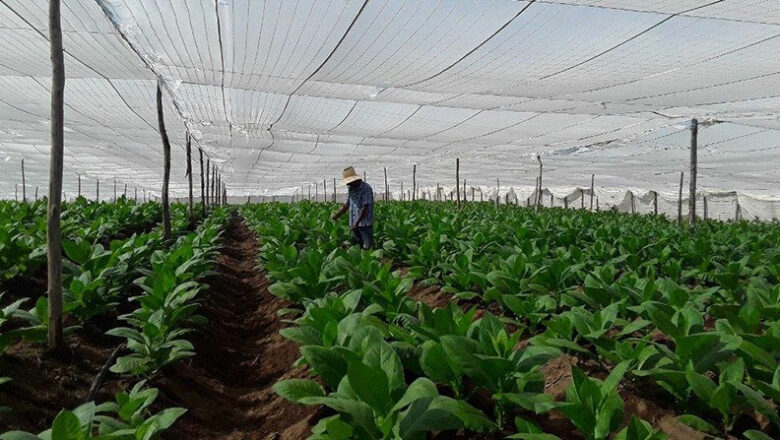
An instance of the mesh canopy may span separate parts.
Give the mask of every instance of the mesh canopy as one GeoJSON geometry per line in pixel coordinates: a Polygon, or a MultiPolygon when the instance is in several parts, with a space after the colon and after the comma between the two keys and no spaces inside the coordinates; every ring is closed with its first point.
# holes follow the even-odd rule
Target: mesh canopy
{"type": "MultiPolygon", "coordinates": [[[[574,0],[517,1],[307,0],[62,0],[66,85],[65,193],[74,195],[81,174],[85,194],[92,194],[95,179],[157,193],[161,185],[162,153],[154,96],[157,80],[164,85],[166,125],[173,144],[171,193],[186,195],[184,141],[187,130],[210,161],[217,164],[232,195],[291,195],[326,180],[329,188],[344,166],[353,165],[380,191],[384,191],[383,167],[387,167],[390,191],[399,198],[401,181],[410,189],[412,165],[417,164],[420,191],[454,184],[454,157],[461,158],[461,177],[484,193],[508,193],[521,202],[534,191],[538,153],[545,163],[544,190],[561,200],[588,186],[594,173],[602,207],[617,205],[624,210],[626,190],[636,194],[635,202],[652,190],[674,203],[680,171],[687,171],[690,117],[719,122],[700,129],[699,186],[711,194],[730,193],[761,206],[780,192],[780,4],[775,0],[574,0]]],[[[28,188],[46,186],[49,143],[50,72],[46,1],[0,0],[0,195],[8,197],[21,182],[19,159],[26,159],[28,188]]]]}

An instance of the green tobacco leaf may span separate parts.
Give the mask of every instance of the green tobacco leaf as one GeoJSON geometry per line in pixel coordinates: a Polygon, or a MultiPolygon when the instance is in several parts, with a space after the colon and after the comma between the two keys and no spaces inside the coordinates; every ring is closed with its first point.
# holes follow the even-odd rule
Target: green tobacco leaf
{"type": "Polygon", "coordinates": [[[292,379],[279,382],[273,386],[273,390],[282,397],[293,402],[300,402],[300,400],[306,397],[321,397],[325,396],[325,392],[319,384],[311,380],[301,379],[292,379]]]}
{"type": "Polygon", "coordinates": [[[748,430],[743,433],[744,436],[749,440],[776,440],[764,433],[756,430],[748,430]]]}
{"type": "Polygon", "coordinates": [[[429,397],[435,397],[439,395],[438,391],[434,383],[429,378],[417,378],[408,388],[402,397],[396,403],[390,411],[396,411],[402,409],[414,401],[418,399],[429,397]]]}
{"type": "Polygon", "coordinates": [[[347,362],[337,353],[333,350],[327,348],[316,346],[304,346],[299,349],[303,357],[317,375],[319,375],[331,389],[337,388],[340,381],[347,373],[347,362]]]}
{"type": "Polygon", "coordinates": [[[53,440],[86,440],[86,435],[79,419],[72,411],[61,411],[55,419],[52,425],[51,436],[53,440]]]}
{"type": "Polygon", "coordinates": [[[694,429],[699,431],[704,432],[715,435],[720,434],[717,428],[708,422],[702,419],[697,416],[690,414],[685,414],[676,417],[677,421],[694,429]]]}
{"type": "Polygon", "coordinates": [[[361,362],[351,362],[348,367],[347,377],[352,388],[360,399],[365,402],[379,414],[385,413],[391,406],[390,393],[389,386],[386,374],[379,368],[367,366],[361,362]]]}

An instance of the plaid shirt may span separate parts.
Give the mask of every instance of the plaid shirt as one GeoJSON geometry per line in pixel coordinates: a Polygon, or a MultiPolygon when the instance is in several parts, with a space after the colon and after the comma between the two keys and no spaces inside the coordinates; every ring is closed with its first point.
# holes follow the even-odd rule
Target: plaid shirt
{"type": "Polygon", "coordinates": [[[355,187],[349,187],[348,192],[348,198],[350,218],[350,225],[354,224],[359,215],[360,209],[365,206],[367,207],[367,211],[365,215],[358,225],[359,227],[372,226],[374,221],[373,210],[373,191],[371,186],[365,182],[361,182],[361,184],[355,187]]]}

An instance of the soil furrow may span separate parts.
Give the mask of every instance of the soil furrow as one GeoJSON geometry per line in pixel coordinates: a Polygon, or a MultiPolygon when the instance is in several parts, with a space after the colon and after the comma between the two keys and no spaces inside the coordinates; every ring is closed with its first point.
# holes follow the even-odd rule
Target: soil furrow
{"type": "Polygon", "coordinates": [[[155,381],[166,403],[186,407],[189,411],[165,436],[167,440],[215,439],[244,440],[287,439],[305,439],[316,420],[315,409],[289,403],[278,397],[271,388],[279,379],[297,377],[306,374],[292,366],[299,355],[297,346],[277,333],[284,326],[276,312],[288,304],[268,292],[269,281],[258,267],[259,249],[256,237],[239,217],[234,217],[226,229],[222,253],[218,259],[217,274],[206,280],[210,287],[201,294],[199,312],[210,321],[190,336],[197,354],[190,362],[181,363],[155,381]]]}

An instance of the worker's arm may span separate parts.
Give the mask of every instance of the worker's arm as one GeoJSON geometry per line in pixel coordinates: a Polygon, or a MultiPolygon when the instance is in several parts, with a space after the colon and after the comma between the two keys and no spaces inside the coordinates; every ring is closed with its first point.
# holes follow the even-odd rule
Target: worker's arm
{"type": "Polygon", "coordinates": [[[367,213],[368,208],[367,204],[360,209],[357,217],[354,224],[350,225],[351,229],[356,229],[360,223],[367,213]]]}
{"type": "Polygon", "coordinates": [[[347,202],[332,216],[332,220],[337,220],[345,213],[346,213],[349,208],[349,202],[347,202]]]}

